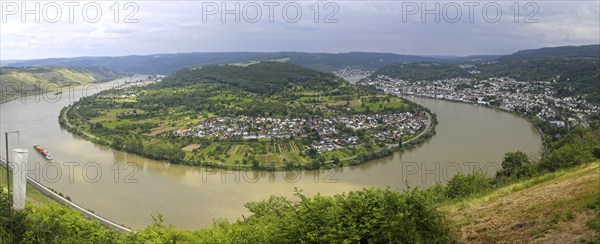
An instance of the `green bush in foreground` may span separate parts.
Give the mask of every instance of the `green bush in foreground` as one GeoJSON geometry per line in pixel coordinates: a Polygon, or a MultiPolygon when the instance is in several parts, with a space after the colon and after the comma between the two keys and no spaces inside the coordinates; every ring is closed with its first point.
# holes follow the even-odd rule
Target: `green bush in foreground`
{"type": "Polygon", "coordinates": [[[211,228],[200,230],[192,233],[179,231],[159,224],[151,226],[143,231],[127,236],[126,242],[167,242],[174,241],[212,243],[297,243],[301,242],[342,243],[440,243],[447,242],[449,235],[449,228],[444,219],[442,213],[438,211],[433,196],[425,191],[414,189],[402,193],[388,189],[377,189],[373,188],[332,196],[316,196],[309,198],[296,191],[299,201],[292,201],[284,197],[274,196],[264,201],[249,203],[245,206],[254,214],[246,219],[233,224],[225,221],[218,222],[211,228]]]}
{"type": "Polygon", "coordinates": [[[596,149],[600,147],[600,132],[596,131],[592,131],[588,129],[577,127],[566,136],[554,144],[552,152],[540,162],[540,169],[547,171],[555,171],[559,169],[575,166],[594,161],[595,160],[600,159],[596,149]]]}
{"type": "Polygon", "coordinates": [[[99,222],[88,220],[81,213],[67,207],[57,204],[53,204],[49,206],[42,206],[28,205],[26,209],[21,211],[13,211],[12,216],[12,226],[8,216],[7,206],[8,197],[4,191],[0,195],[0,243],[110,243],[117,239],[119,233],[104,226],[99,222]]]}
{"type": "MultiPolygon", "coordinates": [[[[24,243],[173,243],[179,242],[188,243],[278,243],[319,242],[324,243],[339,242],[354,243],[358,242],[379,243],[443,243],[448,241],[450,230],[442,213],[437,210],[438,202],[434,201],[435,197],[430,191],[412,189],[402,192],[389,189],[372,188],[333,196],[315,196],[310,198],[297,191],[295,201],[279,196],[272,196],[267,200],[249,203],[245,206],[254,214],[246,219],[231,223],[224,221],[217,221],[212,227],[194,231],[183,230],[163,225],[162,215],[155,217],[155,223],[143,230],[128,234],[120,234],[103,226],[99,223],[85,219],[82,214],[64,206],[55,205],[49,206],[28,206],[26,210],[20,212],[21,218],[13,222],[14,235],[7,242],[24,243]]],[[[8,222],[6,218],[1,218],[1,231],[8,232],[8,222]]],[[[1,206],[6,206],[6,195],[2,194],[1,206]]]]}
{"type": "Polygon", "coordinates": [[[470,174],[464,174],[460,173],[454,176],[447,184],[445,191],[446,196],[450,199],[454,199],[467,197],[472,195],[478,193],[484,192],[493,189],[492,180],[486,175],[482,171],[478,171],[470,174]]]}

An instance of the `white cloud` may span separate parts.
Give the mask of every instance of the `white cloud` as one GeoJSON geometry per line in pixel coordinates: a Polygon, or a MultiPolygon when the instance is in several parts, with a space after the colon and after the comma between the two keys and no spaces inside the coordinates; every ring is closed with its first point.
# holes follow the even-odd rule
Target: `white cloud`
{"type": "MultiPolygon", "coordinates": [[[[263,8],[262,20],[257,23],[235,22],[222,23],[220,15],[209,16],[205,24],[202,20],[202,2],[188,1],[139,1],[139,12],[134,16],[140,23],[114,23],[112,13],[109,9],[111,2],[101,2],[104,16],[98,23],[87,23],[80,14],[74,16],[75,22],[70,24],[65,15],[59,23],[33,22],[21,23],[20,18],[9,19],[8,23],[1,23],[0,55],[1,59],[21,59],[55,57],[94,56],[108,56],[178,52],[211,51],[293,51],[328,52],[369,51],[432,55],[462,55],[492,53],[509,53],[520,49],[547,46],[600,43],[600,3],[591,1],[571,2],[562,1],[534,2],[539,8],[535,16],[540,22],[533,24],[521,22],[528,12],[524,10],[518,13],[519,22],[515,24],[513,14],[508,7],[515,2],[500,2],[503,10],[502,20],[497,23],[489,23],[483,20],[480,9],[475,12],[475,23],[469,23],[464,8],[462,20],[457,23],[435,22],[420,23],[420,15],[411,16],[407,24],[402,22],[402,2],[384,1],[355,2],[337,2],[338,12],[334,17],[340,23],[321,23],[334,8],[324,9],[324,2],[320,2],[319,23],[314,23],[314,10],[309,8],[315,2],[300,2],[303,11],[302,18],[296,23],[287,23],[281,14],[283,2],[276,9],[273,23],[269,23],[267,9],[263,8]]],[[[122,11],[120,21],[126,15],[122,11]]]]}

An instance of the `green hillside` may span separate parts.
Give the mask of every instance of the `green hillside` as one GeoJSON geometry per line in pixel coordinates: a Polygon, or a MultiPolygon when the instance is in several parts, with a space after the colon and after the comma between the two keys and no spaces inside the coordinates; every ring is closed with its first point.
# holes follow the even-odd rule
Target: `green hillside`
{"type": "Polygon", "coordinates": [[[384,75],[393,78],[415,81],[418,80],[435,80],[460,77],[472,77],[472,75],[466,70],[453,63],[427,62],[422,63],[418,62],[405,62],[401,63],[396,63],[385,66],[372,74],[372,78],[380,75],[384,75]]]}
{"type": "Polygon", "coordinates": [[[61,87],[102,82],[117,78],[118,74],[104,68],[92,67],[42,67],[20,68],[14,68],[2,67],[0,70],[0,84],[2,88],[1,95],[3,102],[22,95],[28,95],[36,93],[56,90],[61,87]]]}
{"type": "Polygon", "coordinates": [[[547,174],[517,183],[511,184],[486,194],[447,204],[441,207],[454,224],[454,241],[458,243],[493,243],[504,242],[515,243],[519,242],[530,243],[598,243],[600,236],[600,163],[596,162],[569,169],[547,174]]]}
{"type": "Polygon", "coordinates": [[[329,91],[335,89],[336,87],[344,85],[343,81],[330,74],[326,74],[298,66],[280,62],[263,62],[245,66],[229,65],[216,65],[197,68],[183,69],[168,78],[157,86],[161,88],[187,86],[185,85],[211,84],[218,83],[231,86],[234,88],[253,93],[270,95],[282,92],[285,89],[293,86],[317,90],[329,91]]]}
{"type": "Polygon", "coordinates": [[[519,51],[511,55],[506,56],[499,59],[499,60],[516,59],[526,59],[530,60],[543,59],[552,59],[583,58],[598,58],[600,55],[600,45],[584,45],[582,46],[569,46],[549,47],[536,49],[524,50],[519,51]]]}

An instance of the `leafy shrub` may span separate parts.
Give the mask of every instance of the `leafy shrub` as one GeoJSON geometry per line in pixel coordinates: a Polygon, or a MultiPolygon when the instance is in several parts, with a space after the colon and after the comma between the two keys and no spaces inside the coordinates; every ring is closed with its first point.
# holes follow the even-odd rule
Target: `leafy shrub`
{"type": "Polygon", "coordinates": [[[112,243],[118,237],[118,233],[105,227],[99,222],[86,220],[81,213],[75,211],[63,206],[53,205],[49,207],[32,207],[27,215],[25,222],[27,228],[24,233],[23,242],[28,243],[79,243],[83,242],[94,243],[112,243]]]}
{"type": "Polygon", "coordinates": [[[493,185],[491,179],[486,176],[482,171],[478,171],[471,174],[464,174],[460,173],[454,176],[447,184],[445,193],[447,197],[451,199],[462,198],[470,196],[474,194],[486,191],[491,189],[493,185]]]}
{"type": "Polygon", "coordinates": [[[223,221],[216,222],[213,227],[189,233],[178,233],[176,229],[159,225],[153,225],[128,237],[126,241],[147,243],[171,241],[175,237],[178,241],[206,243],[358,243],[446,243],[449,236],[449,227],[444,221],[442,213],[437,210],[437,206],[430,192],[414,189],[402,193],[388,189],[366,189],[330,197],[319,195],[309,198],[299,192],[295,194],[300,200],[295,202],[283,197],[275,196],[263,201],[246,204],[247,208],[254,214],[248,218],[234,223],[223,221]]]}
{"type": "Polygon", "coordinates": [[[99,222],[88,220],[80,213],[67,207],[56,204],[52,204],[49,206],[42,206],[28,205],[25,210],[12,212],[12,223],[9,222],[7,209],[8,197],[6,193],[0,191],[0,238],[0,243],[4,243],[4,241],[15,243],[114,243],[119,237],[118,233],[104,226],[99,222]]]}
{"type": "Polygon", "coordinates": [[[593,156],[598,159],[600,159],[600,146],[598,146],[594,148],[593,151],[593,156]]]}
{"type": "MultiPolygon", "coordinates": [[[[411,189],[402,193],[394,190],[373,188],[332,196],[316,196],[309,198],[297,191],[298,201],[292,201],[284,197],[274,196],[264,201],[247,203],[247,207],[253,215],[237,222],[217,221],[212,227],[194,231],[184,230],[171,226],[165,226],[161,215],[153,217],[155,223],[140,231],[136,231],[130,234],[120,234],[104,226],[98,222],[88,220],[80,213],[67,207],[56,204],[49,206],[28,206],[25,211],[20,211],[13,219],[14,236],[5,239],[9,224],[5,217],[0,217],[0,234],[4,240],[19,243],[207,243],[297,243],[301,242],[324,243],[338,242],[349,243],[447,243],[449,236],[449,228],[442,213],[437,210],[438,203],[431,191],[411,189]]],[[[7,199],[6,194],[0,194],[1,216],[5,216],[7,199]]]]}
{"type": "Polygon", "coordinates": [[[144,148],[143,149],[146,156],[156,159],[167,160],[174,163],[178,163],[182,161],[185,155],[182,150],[166,142],[159,142],[157,143],[151,144],[144,148]]]}
{"type": "Polygon", "coordinates": [[[583,164],[596,160],[594,153],[597,147],[600,147],[600,134],[597,132],[593,132],[588,129],[578,127],[569,134],[554,144],[552,153],[541,161],[540,166],[542,169],[550,171],[555,171],[559,169],[583,164]]]}
{"type": "Polygon", "coordinates": [[[502,169],[497,172],[496,179],[499,182],[507,182],[507,181],[532,177],[539,173],[538,166],[531,163],[528,157],[524,152],[520,151],[514,152],[509,152],[505,154],[502,164],[502,169]]]}

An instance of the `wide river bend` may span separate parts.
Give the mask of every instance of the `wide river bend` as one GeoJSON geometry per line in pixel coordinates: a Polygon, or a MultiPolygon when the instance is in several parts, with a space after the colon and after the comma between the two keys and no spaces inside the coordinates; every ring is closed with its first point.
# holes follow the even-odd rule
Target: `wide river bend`
{"type": "MultiPolygon", "coordinates": [[[[90,95],[115,83],[142,77],[133,77],[102,84],[65,90],[59,98],[52,93],[15,100],[0,105],[0,132],[19,130],[20,136],[10,135],[10,147],[30,148],[28,174],[47,186],[71,198],[76,203],[106,218],[135,229],[151,224],[151,216],[162,212],[166,221],[179,227],[191,229],[210,225],[214,219],[223,218],[234,220],[248,214],[243,203],[265,199],[274,194],[292,196],[294,188],[302,189],[304,193],[311,195],[318,193],[328,195],[370,187],[389,187],[397,189],[404,189],[407,183],[411,186],[427,186],[437,182],[445,182],[459,171],[466,172],[478,168],[492,175],[498,168],[505,152],[521,150],[535,157],[541,146],[540,134],[529,122],[513,114],[473,105],[417,98],[408,98],[436,112],[439,124],[436,128],[437,134],[428,141],[412,150],[377,160],[358,166],[339,169],[298,172],[241,172],[175,165],[148,159],[89,142],[60,128],[57,120],[60,109],[85,95],[90,95]],[[32,149],[32,144],[40,144],[51,152],[57,162],[48,162],[32,149]]],[[[4,133],[2,133],[1,154],[4,158],[4,133]]]]}

